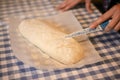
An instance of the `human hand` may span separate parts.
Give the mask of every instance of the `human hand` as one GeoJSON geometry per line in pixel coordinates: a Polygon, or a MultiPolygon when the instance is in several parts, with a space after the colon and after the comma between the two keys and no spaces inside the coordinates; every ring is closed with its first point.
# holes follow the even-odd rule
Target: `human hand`
{"type": "Polygon", "coordinates": [[[111,18],[111,20],[107,26],[106,25],[105,32],[107,32],[113,29],[116,31],[120,30],[120,4],[117,4],[110,9],[110,10],[105,13],[94,22],[91,24],[90,28],[95,28],[96,27],[103,22],[111,18]]]}
{"type": "Polygon", "coordinates": [[[85,6],[88,12],[91,13],[92,13],[91,4],[91,0],[65,0],[64,2],[60,4],[57,8],[58,10],[65,11],[73,7],[79,3],[81,3],[85,2],[85,6]]]}

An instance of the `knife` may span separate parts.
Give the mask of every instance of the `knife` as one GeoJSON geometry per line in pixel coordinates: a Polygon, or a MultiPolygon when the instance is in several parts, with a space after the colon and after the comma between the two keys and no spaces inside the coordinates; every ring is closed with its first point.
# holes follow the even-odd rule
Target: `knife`
{"type": "Polygon", "coordinates": [[[87,34],[99,31],[104,30],[104,29],[107,25],[109,22],[109,20],[106,21],[101,24],[96,28],[92,29],[93,28],[86,28],[81,31],[74,32],[69,34],[64,37],[66,38],[70,38],[78,36],[85,34],[87,34]]]}

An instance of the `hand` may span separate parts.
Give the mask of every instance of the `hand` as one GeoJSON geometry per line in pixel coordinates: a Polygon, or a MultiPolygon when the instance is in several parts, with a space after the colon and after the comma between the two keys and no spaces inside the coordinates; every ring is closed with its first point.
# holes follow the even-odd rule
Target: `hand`
{"type": "Polygon", "coordinates": [[[110,10],[105,13],[94,22],[91,24],[90,28],[95,28],[96,27],[103,22],[111,18],[111,20],[107,26],[106,25],[105,32],[111,31],[109,30],[114,29],[116,31],[120,30],[120,4],[117,4],[110,9],[110,10]]]}
{"type": "Polygon", "coordinates": [[[91,4],[91,0],[65,0],[64,2],[60,4],[57,8],[58,10],[65,11],[73,7],[79,3],[85,2],[85,6],[88,12],[91,13],[92,13],[91,4]]]}

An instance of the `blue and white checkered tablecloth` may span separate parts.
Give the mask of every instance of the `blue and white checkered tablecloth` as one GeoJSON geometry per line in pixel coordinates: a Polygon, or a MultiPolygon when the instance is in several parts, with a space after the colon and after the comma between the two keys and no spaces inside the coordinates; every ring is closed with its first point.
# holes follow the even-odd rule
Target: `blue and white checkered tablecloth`
{"type": "MultiPolygon", "coordinates": [[[[93,64],[86,65],[82,67],[78,68],[71,68],[59,69],[53,70],[55,69],[47,70],[37,69],[33,67],[27,65],[22,62],[15,57],[11,48],[10,42],[10,38],[9,34],[7,20],[8,22],[8,17],[12,15],[13,16],[19,16],[24,18],[28,18],[41,17],[54,15],[58,13],[55,9],[55,6],[62,2],[62,0],[17,0],[0,0],[0,80],[45,80],[56,80],[54,79],[61,80],[106,80],[120,80],[120,34],[113,32],[106,33],[100,32],[93,33],[89,35],[88,35],[92,43],[99,54],[104,60],[93,64]]],[[[78,20],[82,25],[84,28],[88,26],[91,22],[101,15],[99,11],[93,6],[91,7],[94,9],[94,13],[91,14],[87,13],[86,8],[85,10],[84,5],[80,5],[72,9],[73,14],[75,15],[78,20]]]]}

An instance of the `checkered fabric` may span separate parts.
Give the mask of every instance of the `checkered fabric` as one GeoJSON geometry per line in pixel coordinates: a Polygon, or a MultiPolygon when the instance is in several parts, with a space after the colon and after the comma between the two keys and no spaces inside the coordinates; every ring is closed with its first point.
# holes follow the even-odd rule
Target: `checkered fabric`
{"type": "MultiPolygon", "coordinates": [[[[57,5],[63,1],[61,0],[0,0],[0,80],[45,80],[71,80],[120,80],[120,34],[119,34],[115,32],[103,33],[102,31],[100,32],[92,33],[88,35],[92,43],[99,54],[104,60],[93,64],[89,64],[81,67],[79,68],[75,68],[55,69],[48,70],[46,69],[42,70],[44,69],[39,70],[31,66],[29,66],[26,64],[25,64],[15,57],[11,48],[10,41],[9,33],[8,29],[8,25],[7,20],[9,16],[19,16],[23,18],[28,18],[41,17],[54,15],[58,13],[59,12],[55,10],[56,5],[57,5]]],[[[83,4],[79,5],[72,9],[72,11],[78,20],[82,25],[84,28],[88,26],[91,22],[101,15],[99,11],[92,5],[92,7],[94,11],[94,13],[90,14],[85,9],[83,4]]]]}

